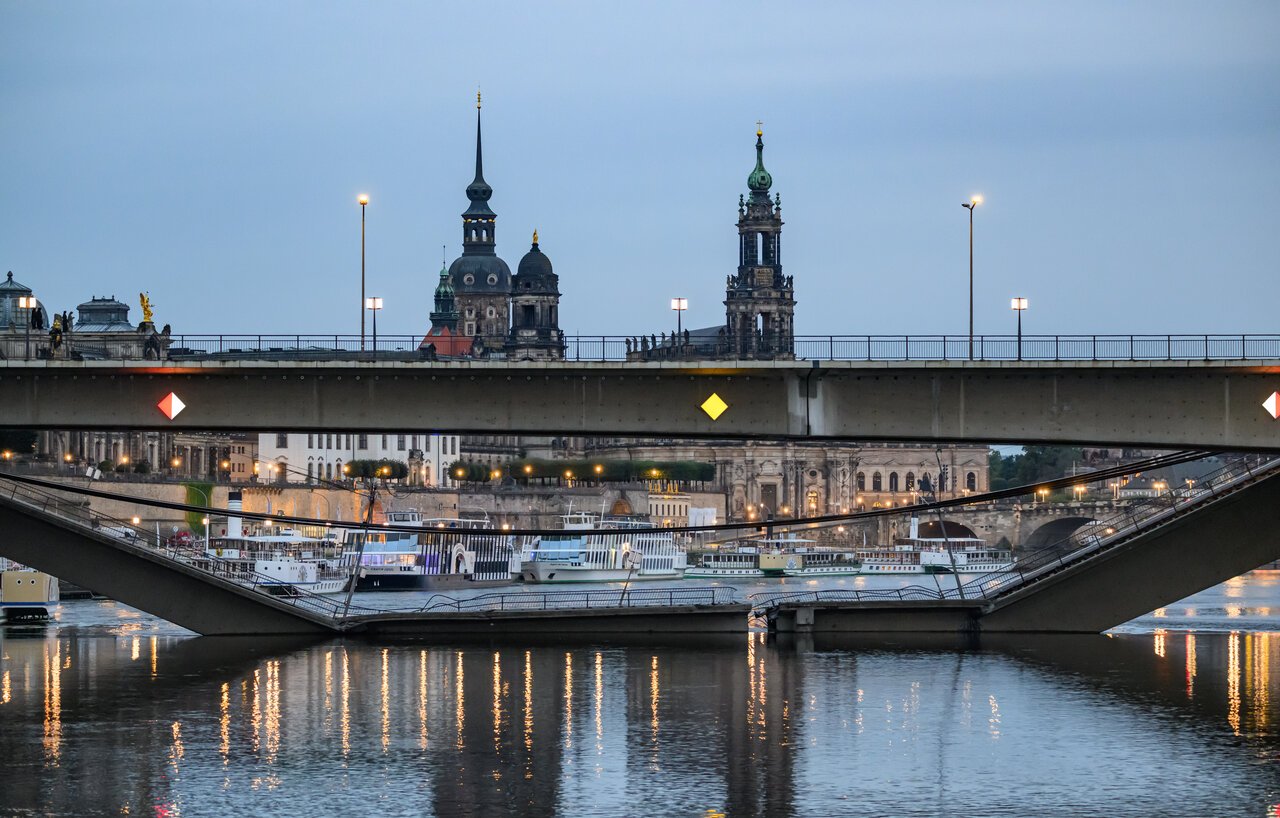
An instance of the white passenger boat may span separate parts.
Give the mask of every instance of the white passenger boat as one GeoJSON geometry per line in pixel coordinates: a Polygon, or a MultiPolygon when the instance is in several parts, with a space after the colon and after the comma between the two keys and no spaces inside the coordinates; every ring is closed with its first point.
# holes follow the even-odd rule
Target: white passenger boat
{"type": "Polygon", "coordinates": [[[491,530],[495,526],[487,519],[424,519],[418,511],[386,511],[386,524],[421,529],[417,531],[370,530],[367,534],[359,529],[348,530],[346,548],[353,559],[355,553],[360,553],[360,568],[357,591],[415,591],[497,586],[513,583],[520,569],[515,536],[494,533],[484,534],[468,533],[478,529],[491,530]]]}
{"type": "Polygon", "coordinates": [[[16,621],[24,619],[48,619],[51,610],[60,604],[60,591],[58,579],[47,574],[5,559],[0,559],[0,609],[7,621],[16,621]]]}
{"type": "Polygon", "coordinates": [[[1011,549],[995,547],[976,537],[919,537],[918,519],[912,518],[910,536],[898,539],[893,545],[855,549],[862,561],[862,574],[887,574],[984,573],[1004,571],[1012,568],[1014,561],[1011,549]]]}
{"type": "Polygon", "coordinates": [[[346,589],[351,576],[351,563],[335,540],[304,536],[286,528],[278,533],[214,538],[207,544],[204,558],[195,560],[203,568],[251,581],[273,594],[282,596],[301,591],[321,594],[338,593],[346,589]]]}
{"type": "Polygon", "coordinates": [[[585,512],[573,512],[562,518],[564,533],[545,536],[530,541],[522,551],[519,576],[527,583],[546,583],[669,580],[682,578],[687,565],[686,551],[675,542],[674,534],[666,531],[641,531],[652,527],[649,520],[606,516],[585,512]]]}
{"type": "Polygon", "coordinates": [[[861,565],[854,551],[817,547],[814,541],[791,535],[784,535],[779,537],[755,539],[729,543],[700,555],[697,564],[686,570],[685,577],[703,579],[726,578],[771,578],[857,575],[861,570],[861,565]]]}

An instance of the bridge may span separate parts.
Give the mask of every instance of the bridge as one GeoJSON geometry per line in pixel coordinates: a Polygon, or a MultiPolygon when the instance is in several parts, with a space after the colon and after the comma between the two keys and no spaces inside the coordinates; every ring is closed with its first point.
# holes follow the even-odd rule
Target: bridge
{"type": "Polygon", "coordinates": [[[1280,425],[1263,405],[1280,387],[1280,359],[980,361],[725,361],[601,362],[409,361],[369,357],[363,360],[0,361],[0,427],[32,429],[250,430],[299,432],[350,429],[467,431],[477,433],[740,438],[1092,444],[1264,451],[1280,451],[1280,425]],[[171,392],[184,404],[172,419],[157,406],[171,392]]]}
{"type": "Polygon", "coordinates": [[[783,632],[1098,632],[1275,559],[1280,551],[1270,533],[1280,521],[1280,459],[1261,462],[1246,456],[1201,479],[1195,488],[1175,488],[1091,525],[1088,532],[1020,557],[1014,568],[961,581],[960,575],[930,576],[934,584],[883,590],[824,591],[759,595],[744,604],[731,588],[689,587],[572,592],[497,592],[464,600],[440,594],[415,608],[398,610],[351,607],[350,602],[300,591],[283,596],[263,577],[193,546],[169,544],[136,529],[130,538],[117,536],[128,524],[91,511],[84,503],[43,487],[30,478],[5,477],[6,489],[0,493],[0,525],[5,532],[5,555],[204,634],[353,635],[420,638],[520,634],[632,634],[733,633],[747,630],[749,610],[764,616],[783,632]]]}

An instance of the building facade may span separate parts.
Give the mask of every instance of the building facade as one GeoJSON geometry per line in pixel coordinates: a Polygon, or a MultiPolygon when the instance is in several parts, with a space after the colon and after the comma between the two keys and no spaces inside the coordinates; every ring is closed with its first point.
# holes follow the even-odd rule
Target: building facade
{"type": "Polygon", "coordinates": [[[258,457],[257,472],[260,481],[296,483],[344,479],[343,466],[355,460],[388,460],[405,462],[409,469],[408,484],[429,487],[447,487],[453,485],[447,466],[459,457],[459,436],[425,432],[414,434],[351,432],[326,432],[322,433],[261,433],[257,440],[258,457]]]}

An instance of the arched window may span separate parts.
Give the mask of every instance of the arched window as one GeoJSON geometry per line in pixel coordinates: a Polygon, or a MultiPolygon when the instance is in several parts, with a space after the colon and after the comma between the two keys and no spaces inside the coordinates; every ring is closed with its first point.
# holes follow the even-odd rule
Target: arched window
{"type": "Polygon", "coordinates": [[[905,481],[905,490],[910,491],[914,490],[916,486],[916,478],[914,472],[906,472],[905,481]]]}
{"type": "Polygon", "coordinates": [[[889,492],[897,492],[899,489],[899,476],[897,472],[891,472],[889,475],[889,492]]]}
{"type": "Polygon", "coordinates": [[[864,472],[859,471],[856,475],[856,486],[858,491],[865,491],[866,485],[866,478],[864,472]]]}
{"type": "Polygon", "coordinates": [[[875,492],[879,492],[883,490],[881,473],[877,471],[878,472],[873,473],[872,482],[872,490],[875,492]]]}
{"type": "Polygon", "coordinates": [[[312,482],[314,475],[314,463],[309,459],[307,467],[307,481],[312,482]]]}
{"type": "Polygon", "coordinates": [[[976,473],[971,471],[966,474],[966,488],[971,491],[976,491],[976,473]]]}
{"type": "Polygon", "coordinates": [[[332,464],[326,462],[325,467],[325,473],[326,479],[332,479],[333,475],[333,469],[332,464]]]}

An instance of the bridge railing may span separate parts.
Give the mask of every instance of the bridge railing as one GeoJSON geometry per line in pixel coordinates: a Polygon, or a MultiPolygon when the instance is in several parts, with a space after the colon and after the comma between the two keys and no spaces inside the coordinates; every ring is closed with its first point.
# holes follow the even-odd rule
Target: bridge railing
{"type": "Polygon", "coordinates": [[[467,598],[456,598],[441,594],[434,595],[415,611],[422,612],[542,611],[572,609],[630,608],[662,606],[703,606],[729,604],[736,601],[736,589],[721,587],[694,587],[696,588],[620,589],[540,592],[530,591],[485,594],[467,598]]]}
{"type": "MultiPolygon", "coordinates": [[[[957,361],[971,359],[983,361],[1139,361],[1280,360],[1280,334],[1107,334],[1091,335],[976,335],[971,342],[968,335],[804,335],[791,339],[797,360],[859,361],[957,361]]],[[[173,334],[167,356],[174,360],[241,360],[343,356],[428,358],[431,353],[419,348],[424,341],[423,335],[379,334],[376,345],[370,336],[331,334],[173,334]]],[[[628,360],[691,360],[748,357],[732,354],[724,343],[713,338],[672,343],[669,336],[656,339],[653,347],[639,335],[564,335],[564,359],[570,361],[622,362],[628,360]]],[[[483,339],[493,348],[501,349],[504,338],[483,339]]]]}
{"type": "Polygon", "coordinates": [[[278,593],[282,587],[278,578],[244,569],[235,561],[210,555],[197,545],[161,538],[157,533],[139,525],[92,510],[84,501],[73,501],[54,493],[11,481],[5,493],[10,499],[78,524],[94,533],[107,535],[125,545],[143,549],[154,555],[267,596],[278,602],[301,608],[331,619],[341,618],[345,608],[335,600],[302,589],[292,588],[285,594],[278,593]]]}

